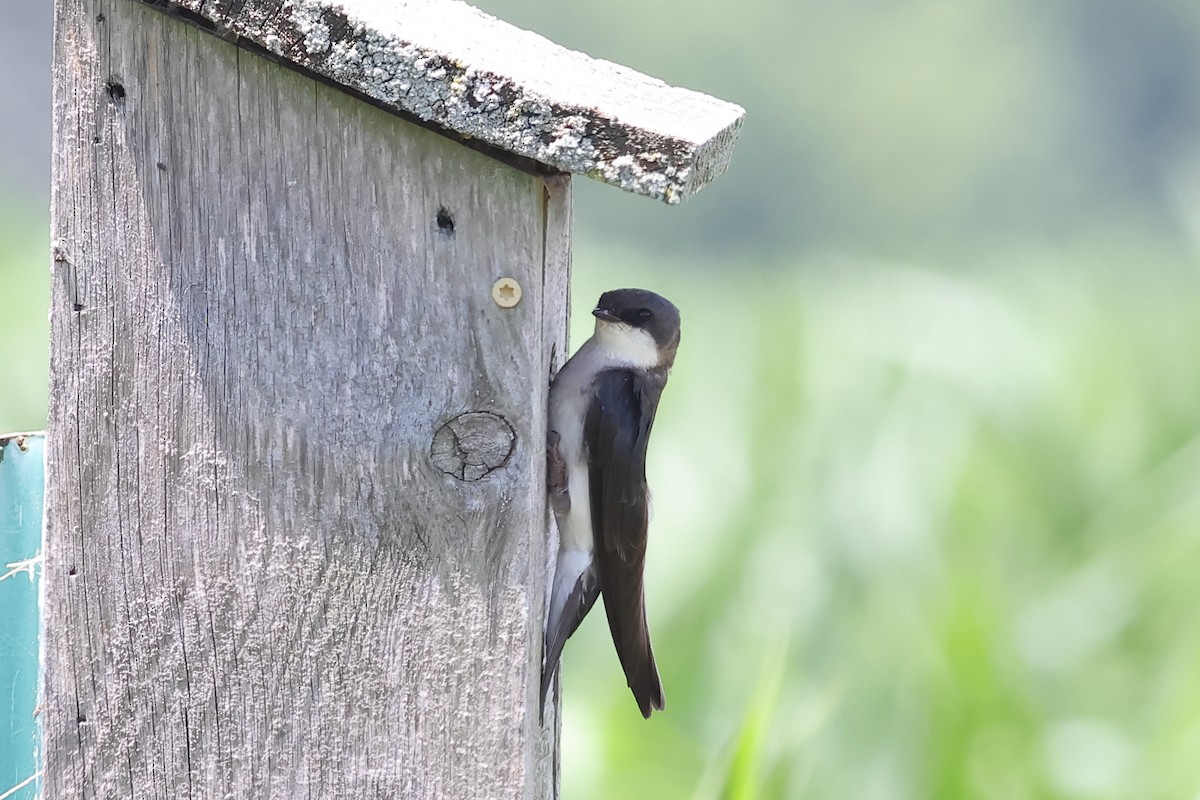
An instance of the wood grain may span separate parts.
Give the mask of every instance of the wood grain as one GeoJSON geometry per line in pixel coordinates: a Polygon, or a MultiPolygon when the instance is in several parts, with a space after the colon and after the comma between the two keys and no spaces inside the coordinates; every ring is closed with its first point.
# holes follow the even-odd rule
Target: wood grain
{"type": "Polygon", "coordinates": [[[737,105],[665,83],[622,66],[561,47],[536,34],[502,22],[458,0],[146,0],[177,11],[218,34],[251,42],[289,65],[321,77],[425,123],[563,171],[581,174],[675,205],[726,171],[746,112],[737,105]]]}
{"type": "Polygon", "coordinates": [[[568,186],[514,169],[131,0],[56,0],[52,344],[46,547],[45,786],[49,798],[240,798],[549,797],[554,789],[556,721],[540,725],[536,711],[547,560],[544,448],[547,378],[564,351],[567,218],[549,208],[568,186]],[[496,415],[512,430],[512,454],[471,481],[447,474],[430,459],[436,430],[462,414],[496,415]],[[491,286],[504,275],[524,289],[521,304],[504,310],[491,301],[491,286]]]}

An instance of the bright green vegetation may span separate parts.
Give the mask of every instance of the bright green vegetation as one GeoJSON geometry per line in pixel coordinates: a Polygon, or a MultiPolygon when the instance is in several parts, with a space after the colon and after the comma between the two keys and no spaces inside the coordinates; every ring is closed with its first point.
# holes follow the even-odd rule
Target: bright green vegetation
{"type": "Polygon", "coordinates": [[[0,195],[0,434],[16,431],[41,429],[45,427],[48,384],[49,237],[47,213],[19,207],[16,198],[0,195]]]}
{"type": "Polygon", "coordinates": [[[1175,798],[1195,796],[1200,774],[1200,590],[1200,271],[1159,267],[1130,271],[1097,258],[1085,267],[1050,253],[1028,254],[983,272],[965,274],[844,259],[813,259],[784,269],[698,274],[679,264],[654,269],[584,246],[578,259],[590,267],[574,291],[577,321],[600,288],[641,281],[672,295],[684,311],[684,342],[660,412],[650,458],[656,514],[652,527],[647,601],[667,694],[667,712],[644,723],[625,688],[601,616],[586,622],[566,653],[565,797],[1010,798],[1175,798]]]}

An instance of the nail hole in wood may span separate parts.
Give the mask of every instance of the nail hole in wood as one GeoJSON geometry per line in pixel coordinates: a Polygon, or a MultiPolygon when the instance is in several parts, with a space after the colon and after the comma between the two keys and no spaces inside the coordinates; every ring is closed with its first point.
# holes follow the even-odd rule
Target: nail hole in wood
{"type": "Polygon", "coordinates": [[[455,228],[455,224],[450,212],[444,207],[440,207],[437,213],[436,220],[439,230],[446,235],[453,235],[455,228]]]}
{"type": "Polygon", "coordinates": [[[126,91],[121,83],[114,79],[110,79],[105,86],[106,92],[111,100],[115,103],[120,103],[126,98],[126,91]]]}

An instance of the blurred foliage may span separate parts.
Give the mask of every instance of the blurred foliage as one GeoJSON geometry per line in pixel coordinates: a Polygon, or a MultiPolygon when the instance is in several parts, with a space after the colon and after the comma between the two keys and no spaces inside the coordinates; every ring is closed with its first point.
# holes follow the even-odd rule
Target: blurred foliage
{"type": "Polygon", "coordinates": [[[972,274],[842,257],[812,257],[798,271],[733,269],[689,282],[685,263],[648,271],[630,254],[587,247],[581,259],[606,266],[577,281],[578,306],[606,286],[652,280],[684,309],[684,342],[656,427],[650,475],[656,508],[649,560],[648,605],[668,697],[667,712],[643,723],[624,686],[602,618],[587,621],[566,650],[565,797],[1012,798],[1044,797],[1173,798],[1194,796],[1200,784],[1200,629],[1190,622],[1200,611],[1194,579],[1200,544],[1200,272],[1159,265],[1132,277],[1127,264],[1035,251],[972,274]],[[776,688],[772,660],[781,640],[787,642],[783,678],[776,688]]]}
{"type": "Polygon", "coordinates": [[[749,112],[730,174],[680,212],[635,202],[599,187],[583,188],[591,226],[635,239],[642,250],[735,256],[749,253],[789,267],[798,248],[866,251],[887,256],[969,257],[983,248],[1023,244],[1033,238],[1088,235],[1114,224],[1154,228],[1170,201],[1171,172],[1182,163],[1200,158],[1200,5],[1191,0],[1019,0],[959,4],[943,0],[825,3],[804,0],[705,3],[702,11],[680,0],[618,0],[565,7],[549,0],[480,0],[475,4],[560,43],[741,104],[749,112]]]}
{"type": "Polygon", "coordinates": [[[0,433],[43,429],[45,425],[48,390],[49,226],[47,210],[18,206],[16,197],[0,195],[0,351],[3,355],[3,373],[0,377],[0,433]]]}
{"type": "MultiPolygon", "coordinates": [[[[750,112],[731,172],[681,209],[578,181],[574,343],[589,335],[587,308],[603,289],[629,284],[661,290],[684,310],[684,343],[655,428],[650,475],[656,507],[648,566],[648,606],[667,696],[667,711],[643,722],[624,684],[601,614],[592,614],[566,648],[562,773],[565,798],[996,798],[1180,798],[1200,795],[1200,593],[1193,588],[1200,546],[1200,11],[1194,0],[840,3],[771,0],[696,6],[674,0],[558,5],[545,0],[487,0],[485,9],[565,44],[743,104],[750,112]]],[[[45,409],[46,224],[10,199],[0,222],[0,327],[7,368],[0,390],[0,429],[39,427],[45,409]]]]}

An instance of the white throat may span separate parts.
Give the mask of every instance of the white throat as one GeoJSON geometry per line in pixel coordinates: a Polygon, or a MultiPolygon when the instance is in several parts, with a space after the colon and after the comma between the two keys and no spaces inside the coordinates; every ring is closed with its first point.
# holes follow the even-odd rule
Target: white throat
{"type": "Polygon", "coordinates": [[[605,320],[597,320],[594,336],[597,348],[604,357],[615,365],[644,369],[648,369],[658,366],[660,359],[659,349],[653,337],[647,332],[624,323],[605,320]]]}

